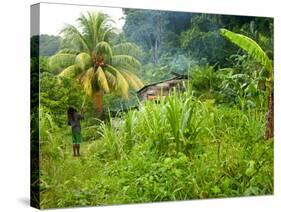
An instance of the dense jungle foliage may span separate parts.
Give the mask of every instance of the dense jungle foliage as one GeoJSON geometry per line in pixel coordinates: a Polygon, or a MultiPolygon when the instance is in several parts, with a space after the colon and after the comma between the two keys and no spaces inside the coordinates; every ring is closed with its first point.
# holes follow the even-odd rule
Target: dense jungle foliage
{"type": "Polygon", "coordinates": [[[121,32],[114,30],[114,25],[109,24],[110,14],[94,13],[85,14],[78,17],[79,27],[67,24],[59,36],[44,35],[31,37],[31,70],[40,67],[40,103],[39,112],[40,134],[40,201],[41,208],[48,208],[147,202],[274,194],[273,175],[273,138],[265,136],[270,108],[271,85],[273,81],[273,18],[232,16],[132,9],[124,9],[125,23],[121,32]],[[137,91],[145,85],[171,78],[171,72],[188,75],[188,79],[183,81],[185,92],[178,92],[175,88],[168,96],[157,101],[139,101],[137,91]],[[71,129],[67,124],[67,110],[70,105],[85,110],[82,131],[81,157],[73,157],[72,152],[71,129]],[[39,55],[37,46],[37,40],[41,41],[39,55]]]}

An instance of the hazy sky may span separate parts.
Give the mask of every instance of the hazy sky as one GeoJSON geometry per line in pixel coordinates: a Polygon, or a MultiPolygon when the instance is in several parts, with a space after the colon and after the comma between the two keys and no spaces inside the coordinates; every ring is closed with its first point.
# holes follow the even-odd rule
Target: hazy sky
{"type": "Polygon", "coordinates": [[[124,16],[121,8],[116,8],[87,6],[67,5],[58,4],[54,4],[40,3],[40,34],[58,35],[64,24],[71,24],[76,25],[76,20],[80,15],[81,13],[85,13],[88,11],[101,11],[110,15],[110,16],[116,23],[115,27],[121,29],[124,24],[124,19],[120,19],[124,16]]]}

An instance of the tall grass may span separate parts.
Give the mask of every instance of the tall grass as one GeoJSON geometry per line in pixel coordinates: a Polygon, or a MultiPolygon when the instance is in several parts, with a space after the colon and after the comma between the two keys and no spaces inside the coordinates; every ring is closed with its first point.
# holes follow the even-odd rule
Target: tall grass
{"type": "Polygon", "coordinates": [[[160,99],[158,103],[151,102],[147,102],[140,106],[139,112],[135,111],[130,111],[123,116],[123,121],[119,120],[118,128],[114,131],[112,124],[112,120],[111,118],[108,124],[102,124],[100,128],[100,133],[105,143],[109,143],[109,145],[116,146],[116,148],[113,148],[115,153],[117,147],[124,147],[124,150],[129,151],[137,144],[148,142],[151,144],[150,148],[161,154],[168,155],[175,154],[179,152],[183,152],[187,154],[188,150],[193,144],[200,130],[200,123],[203,118],[199,116],[202,109],[202,104],[192,96],[192,93],[179,94],[174,92],[170,97],[160,99]]]}
{"type": "MultiPolygon", "coordinates": [[[[42,144],[41,153],[43,160],[41,160],[41,204],[43,208],[50,207],[62,207],[112,204],[191,199],[272,194],[273,190],[273,142],[263,140],[264,118],[265,113],[258,109],[240,110],[239,108],[220,105],[216,105],[214,100],[199,101],[190,91],[182,94],[172,93],[169,97],[160,99],[157,103],[150,101],[141,104],[139,109],[130,111],[119,118],[111,118],[106,122],[100,123],[97,130],[99,135],[94,141],[90,140],[81,144],[82,158],[73,158],[69,131],[65,132],[66,129],[57,127],[52,121],[52,114],[45,110],[41,117],[41,136],[42,144]]],[[[86,132],[95,131],[95,127],[90,129],[86,132]]]]}
{"type": "MultiPolygon", "coordinates": [[[[109,122],[107,123],[101,123],[99,129],[98,128],[98,132],[101,136],[104,144],[104,147],[107,151],[107,156],[111,155],[112,157],[112,159],[120,159],[123,151],[123,147],[124,145],[121,141],[119,137],[119,134],[115,128],[113,127],[112,118],[109,118],[109,122]]],[[[111,158],[107,158],[108,160],[111,158]]]]}

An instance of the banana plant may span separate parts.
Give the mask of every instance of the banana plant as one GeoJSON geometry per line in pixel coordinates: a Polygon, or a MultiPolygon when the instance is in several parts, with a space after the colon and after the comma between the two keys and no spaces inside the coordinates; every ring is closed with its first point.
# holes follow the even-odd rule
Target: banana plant
{"type": "Polygon", "coordinates": [[[266,124],[265,139],[268,139],[273,137],[274,133],[274,111],[273,104],[274,106],[273,97],[273,66],[272,62],[267,55],[263,50],[255,41],[250,38],[246,36],[241,34],[235,33],[226,29],[220,29],[220,35],[222,36],[242,49],[246,52],[264,67],[267,71],[267,77],[266,81],[267,81],[266,85],[268,98],[268,111],[266,119],[266,124]]]}

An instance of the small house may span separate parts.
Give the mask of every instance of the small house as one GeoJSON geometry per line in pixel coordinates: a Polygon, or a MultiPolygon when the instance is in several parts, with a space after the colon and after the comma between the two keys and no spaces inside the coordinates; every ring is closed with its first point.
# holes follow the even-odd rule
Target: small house
{"type": "Polygon", "coordinates": [[[183,75],[176,73],[172,72],[172,73],[174,76],[174,77],[169,79],[154,83],[146,85],[137,92],[138,96],[141,101],[152,100],[158,100],[156,99],[160,96],[168,96],[173,89],[177,89],[176,90],[181,92],[185,90],[184,81],[188,79],[188,77],[187,75],[183,75]]]}

